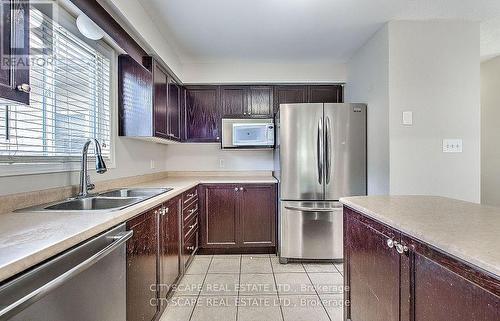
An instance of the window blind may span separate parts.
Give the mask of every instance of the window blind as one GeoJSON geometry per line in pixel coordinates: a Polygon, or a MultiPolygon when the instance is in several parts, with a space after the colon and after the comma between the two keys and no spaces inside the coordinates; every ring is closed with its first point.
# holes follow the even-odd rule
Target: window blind
{"type": "Polygon", "coordinates": [[[0,162],[52,162],[71,161],[81,155],[82,146],[88,138],[97,138],[101,144],[103,156],[109,159],[111,132],[110,105],[111,57],[110,52],[101,51],[89,45],[74,34],[36,9],[30,8],[30,47],[32,63],[30,67],[30,105],[3,105],[0,114],[0,162]]]}

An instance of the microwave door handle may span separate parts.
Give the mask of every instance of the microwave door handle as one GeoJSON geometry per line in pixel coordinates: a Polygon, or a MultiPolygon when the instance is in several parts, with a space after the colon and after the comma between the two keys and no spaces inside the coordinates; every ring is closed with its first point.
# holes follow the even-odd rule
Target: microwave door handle
{"type": "Polygon", "coordinates": [[[320,118],[318,123],[317,132],[317,156],[318,179],[318,183],[321,185],[323,181],[323,149],[324,151],[323,144],[323,129],[322,118],[320,118]]]}

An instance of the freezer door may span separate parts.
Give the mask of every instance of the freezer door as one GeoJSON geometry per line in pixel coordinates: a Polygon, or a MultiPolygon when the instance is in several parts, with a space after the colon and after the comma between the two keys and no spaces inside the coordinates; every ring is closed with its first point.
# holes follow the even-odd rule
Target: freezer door
{"type": "Polygon", "coordinates": [[[279,137],[280,169],[280,187],[281,193],[280,198],[284,200],[319,200],[323,199],[324,166],[324,141],[323,104],[280,104],[279,137]]]}
{"type": "Polygon", "coordinates": [[[325,104],[324,112],[325,134],[325,200],[337,200],[342,197],[351,196],[366,195],[367,190],[366,155],[366,105],[362,104],[325,104]]]}
{"type": "Polygon", "coordinates": [[[339,202],[283,201],[280,204],[280,225],[280,258],[290,259],[333,260],[341,260],[343,256],[343,213],[342,206],[339,202]]]}

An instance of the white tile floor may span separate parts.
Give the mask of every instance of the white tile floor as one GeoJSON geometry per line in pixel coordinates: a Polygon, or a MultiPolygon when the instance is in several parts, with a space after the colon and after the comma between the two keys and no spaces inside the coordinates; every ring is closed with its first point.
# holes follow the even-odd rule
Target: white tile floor
{"type": "Polygon", "coordinates": [[[343,284],[342,265],[329,263],[291,263],[284,265],[280,264],[277,257],[272,255],[197,255],[179,285],[160,321],[323,321],[341,321],[343,316],[342,303],[342,288],[343,284]]]}

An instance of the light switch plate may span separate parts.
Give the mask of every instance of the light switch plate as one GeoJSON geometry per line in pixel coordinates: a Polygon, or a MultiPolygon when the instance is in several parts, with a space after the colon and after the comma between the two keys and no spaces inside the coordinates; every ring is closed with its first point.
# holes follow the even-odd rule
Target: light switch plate
{"type": "Polygon", "coordinates": [[[411,111],[404,111],[402,114],[402,124],[404,125],[411,126],[413,123],[413,116],[411,111]]]}
{"type": "Polygon", "coordinates": [[[463,148],[462,139],[443,139],[443,152],[446,153],[461,153],[463,148]]]}

